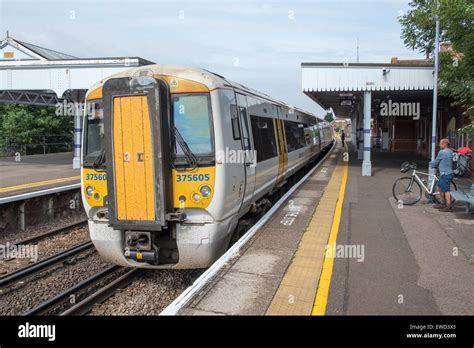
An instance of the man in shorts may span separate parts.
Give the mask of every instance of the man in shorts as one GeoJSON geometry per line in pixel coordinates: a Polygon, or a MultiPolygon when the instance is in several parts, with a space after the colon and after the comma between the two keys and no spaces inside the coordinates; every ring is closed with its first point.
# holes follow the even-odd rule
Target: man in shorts
{"type": "Polygon", "coordinates": [[[430,168],[438,168],[440,175],[438,185],[440,196],[442,203],[434,206],[434,208],[438,209],[442,212],[453,212],[452,201],[452,197],[450,192],[450,188],[453,177],[453,151],[449,148],[450,144],[449,139],[443,138],[445,139],[441,139],[439,145],[441,150],[439,152],[435,160],[430,162],[430,168]]]}

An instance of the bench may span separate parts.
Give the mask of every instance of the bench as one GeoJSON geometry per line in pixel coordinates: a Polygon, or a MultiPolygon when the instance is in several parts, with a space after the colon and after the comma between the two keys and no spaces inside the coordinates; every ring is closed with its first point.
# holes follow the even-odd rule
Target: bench
{"type": "Polygon", "coordinates": [[[470,192],[465,192],[461,190],[456,190],[458,191],[451,192],[452,197],[457,201],[462,202],[466,204],[466,212],[470,212],[470,205],[474,203],[474,184],[471,184],[470,192]]]}

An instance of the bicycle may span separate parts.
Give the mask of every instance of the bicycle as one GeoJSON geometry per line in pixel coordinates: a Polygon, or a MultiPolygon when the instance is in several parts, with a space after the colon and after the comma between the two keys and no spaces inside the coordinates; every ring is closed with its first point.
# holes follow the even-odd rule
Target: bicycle
{"type": "MultiPolygon", "coordinates": [[[[402,177],[396,180],[393,186],[392,191],[393,196],[397,202],[400,202],[405,205],[413,205],[420,201],[422,197],[422,191],[425,191],[425,195],[429,198],[432,198],[437,204],[441,203],[437,186],[439,179],[437,175],[417,171],[417,165],[413,162],[404,162],[401,166],[400,172],[405,173],[412,169],[412,173],[410,177],[402,177]],[[419,174],[428,177],[428,184],[424,179],[419,176],[419,174]]],[[[453,180],[451,183],[451,191],[456,191],[457,187],[453,180]]]]}

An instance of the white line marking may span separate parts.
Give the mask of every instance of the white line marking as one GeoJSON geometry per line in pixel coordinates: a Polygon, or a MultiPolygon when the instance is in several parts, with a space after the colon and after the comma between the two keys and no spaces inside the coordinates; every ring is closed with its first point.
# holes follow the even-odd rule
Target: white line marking
{"type": "Polygon", "coordinates": [[[329,154],[331,154],[334,148],[334,143],[333,146],[321,161],[313,168],[281,198],[276,203],[261,219],[224,254],[199,277],[195,281],[194,283],[185,290],[170,304],[158,315],[176,315],[180,309],[184,308],[212,279],[222,268],[229,261],[235,257],[239,256],[239,251],[272,216],[286,200],[307,178],[313,174],[320,164],[322,164],[329,154]]]}
{"type": "Polygon", "coordinates": [[[0,204],[2,204],[23,200],[33,198],[50,194],[74,189],[82,187],[80,183],[76,183],[78,184],[74,184],[58,187],[37,191],[35,191],[8,197],[0,198],[0,204]]]}

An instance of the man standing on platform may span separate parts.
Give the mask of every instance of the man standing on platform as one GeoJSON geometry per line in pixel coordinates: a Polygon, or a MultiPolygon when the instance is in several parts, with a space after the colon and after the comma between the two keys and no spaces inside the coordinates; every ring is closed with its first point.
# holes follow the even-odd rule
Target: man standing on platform
{"type": "Polygon", "coordinates": [[[440,197],[443,202],[434,206],[434,208],[438,209],[442,212],[453,212],[452,201],[452,197],[450,192],[450,188],[453,177],[453,151],[449,148],[450,144],[449,139],[443,138],[445,139],[441,139],[439,145],[441,149],[438,154],[435,160],[430,162],[430,168],[437,168],[440,174],[438,186],[439,186],[440,197]]]}

